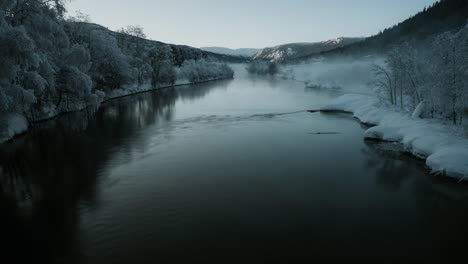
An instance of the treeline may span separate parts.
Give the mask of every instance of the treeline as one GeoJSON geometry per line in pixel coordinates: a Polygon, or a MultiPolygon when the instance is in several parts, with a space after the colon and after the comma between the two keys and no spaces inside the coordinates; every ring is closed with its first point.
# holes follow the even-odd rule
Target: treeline
{"type": "Polygon", "coordinates": [[[395,47],[387,54],[385,64],[374,66],[375,80],[375,85],[384,100],[390,104],[395,105],[407,110],[413,110],[417,108],[419,113],[428,117],[449,120],[454,124],[463,124],[464,120],[468,115],[468,24],[459,31],[448,31],[433,38],[422,45],[416,42],[407,42],[395,47]]]}
{"type": "Polygon", "coordinates": [[[395,45],[399,45],[405,42],[418,41],[426,41],[434,36],[453,29],[459,29],[464,26],[468,18],[468,1],[464,0],[441,0],[411,17],[362,41],[322,53],[321,55],[332,56],[365,56],[371,54],[379,54],[383,51],[388,51],[395,45]]]}
{"type": "Polygon", "coordinates": [[[274,75],[278,73],[279,71],[279,67],[277,63],[276,62],[272,62],[265,60],[253,60],[248,64],[247,69],[248,73],[256,75],[274,75]]]}
{"type": "Polygon", "coordinates": [[[169,45],[159,42],[146,40],[143,30],[139,27],[130,27],[114,32],[95,24],[91,24],[84,15],[66,19],[64,0],[1,0],[0,5],[0,126],[9,114],[19,114],[25,117],[31,122],[51,117],[63,112],[78,110],[90,107],[95,108],[111,91],[120,90],[123,95],[127,87],[146,84],[154,87],[172,85],[183,79],[193,82],[234,76],[232,70],[210,53],[184,46],[169,45]]]}

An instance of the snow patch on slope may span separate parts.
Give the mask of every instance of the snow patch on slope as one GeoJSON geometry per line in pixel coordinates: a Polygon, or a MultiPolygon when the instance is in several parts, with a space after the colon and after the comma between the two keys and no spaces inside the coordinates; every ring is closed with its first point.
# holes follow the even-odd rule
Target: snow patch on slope
{"type": "Polygon", "coordinates": [[[278,46],[272,48],[263,50],[258,52],[254,57],[254,59],[266,59],[272,62],[284,60],[286,58],[294,55],[298,52],[295,51],[291,48],[290,47],[285,50],[282,50],[283,46],[278,46]]]}
{"type": "Polygon", "coordinates": [[[328,41],[324,41],[321,43],[332,45],[337,45],[341,43],[346,39],[342,37],[339,37],[339,38],[327,40],[328,41]]]}

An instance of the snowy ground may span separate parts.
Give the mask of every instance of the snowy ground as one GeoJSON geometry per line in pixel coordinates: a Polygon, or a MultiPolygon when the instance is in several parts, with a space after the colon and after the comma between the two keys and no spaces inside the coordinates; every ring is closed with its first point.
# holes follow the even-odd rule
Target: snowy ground
{"type": "Polygon", "coordinates": [[[12,138],[16,135],[23,133],[28,129],[28,123],[26,119],[22,115],[16,114],[10,114],[2,118],[2,120],[0,120],[0,126],[2,127],[0,131],[0,143],[4,142],[12,138]]]}
{"type": "Polygon", "coordinates": [[[461,181],[468,181],[468,140],[461,129],[432,120],[418,118],[416,114],[403,113],[388,107],[382,107],[375,96],[354,94],[347,94],[333,100],[320,109],[324,111],[345,111],[351,113],[362,122],[373,126],[365,132],[364,138],[386,141],[402,143],[407,151],[420,158],[426,159],[426,164],[434,174],[455,178],[461,181]]]}

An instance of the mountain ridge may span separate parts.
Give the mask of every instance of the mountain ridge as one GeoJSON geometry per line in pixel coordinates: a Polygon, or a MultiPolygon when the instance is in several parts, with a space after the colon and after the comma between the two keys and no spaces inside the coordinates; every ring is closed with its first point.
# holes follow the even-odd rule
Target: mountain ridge
{"type": "Polygon", "coordinates": [[[291,43],[279,45],[272,47],[268,47],[263,49],[257,53],[254,57],[255,60],[267,60],[271,62],[283,62],[303,57],[323,53],[321,52],[327,51],[353,43],[358,42],[365,38],[338,37],[338,38],[323,41],[319,42],[311,42],[291,43]]]}
{"type": "Polygon", "coordinates": [[[397,24],[383,30],[377,34],[366,38],[358,43],[354,43],[323,52],[302,57],[296,59],[297,61],[310,59],[319,56],[361,56],[376,55],[387,52],[393,47],[401,44],[405,42],[421,43],[437,35],[447,31],[453,31],[461,29],[468,22],[468,1],[464,0],[441,0],[397,24]]]}
{"type": "Polygon", "coordinates": [[[244,48],[234,49],[223,47],[217,46],[214,46],[210,47],[201,47],[200,49],[205,51],[214,53],[219,54],[233,56],[237,56],[249,58],[253,57],[256,53],[257,53],[262,49],[248,48],[244,48]]]}

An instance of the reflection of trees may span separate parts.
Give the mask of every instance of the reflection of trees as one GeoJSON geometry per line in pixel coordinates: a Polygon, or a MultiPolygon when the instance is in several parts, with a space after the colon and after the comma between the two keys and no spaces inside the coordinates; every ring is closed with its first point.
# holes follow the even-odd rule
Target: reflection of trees
{"type": "Polygon", "coordinates": [[[378,184],[393,192],[402,190],[403,184],[408,184],[404,191],[409,191],[412,199],[407,202],[414,205],[414,215],[409,216],[408,223],[414,222],[418,226],[400,226],[407,230],[399,230],[406,235],[408,239],[416,239],[422,244],[414,245],[413,250],[419,250],[413,255],[424,254],[433,261],[438,259],[446,261],[447,256],[454,257],[465,252],[463,247],[468,235],[468,185],[458,183],[448,179],[431,176],[424,167],[424,162],[395,151],[388,151],[387,147],[382,148],[381,143],[366,142],[368,147],[361,151],[368,157],[366,165],[371,169],[375,171],[378,184]]]}
{"type": "Polygon", "coordinates": [[[468,235],[468,230],[467,226],[468,220],[468,185],[454,182],[450,180],[433,177],[419,177],[412,180],[411,191],[414,195],[421,234],[421,236],[425,236],[430,243],[426,248],[436,257],[431,260],[440,260],[440,262],[445,262],[448,256],[455,259],[459,256],[464,257],[466,238],[468,235]]]}
{"type": "Polygon", "coordinates": [[[178,87],[176,90],[179,97],[185,100],[187,99],[192,100],[193,100],[201,98],[207,95],[207,94],[215,89],[225,89],[231,81],[232,80],[221,80],[221,81],[202,83],[188,86],[184,86],[178,87]]]}
{"type": "Polygon", "coordinates": [[[73,113],[36,126],[33,131],[11,143],[3,145],[0,149],[0,208],[2,216],[0,222],[6,232],[2,232],[1,239],[9,246],[1,250],[18,261],[14,263],[26,261],[42,261],[49,264],[58,261],[69,263],[71,259],[79,261],[80,252],[79,237],[79,208],[82,204],[95,205],[97,200],[100,171],[112,157],[112,149],[117,147],[125,151],[134,148],[136,144],[146,144],[139,140],[127,140],[139,136],[138,130],[161,122],[173,120],[175,103],[178,98],[197,98],[205,95],[217,85],[214,83],[206,86],[199,86],[184,90],[172,89],[136,95],[108,102],[91,117],[85,112],[73,113]]]}
{"type": "Polygon", "coordinates": [[[382,148],[386,143],[377,143],[370,141],[366,141],[367,148],[363,148],[361,152],[367,157],[366,165],[368,169],[370,169],[374,171],[377,177],[377,183],[389,190],[398,191],[403,184],[414,171],[414,167],[411,162],[407,162],[409,158],[402,153],[398,151],[382,148]]]}

